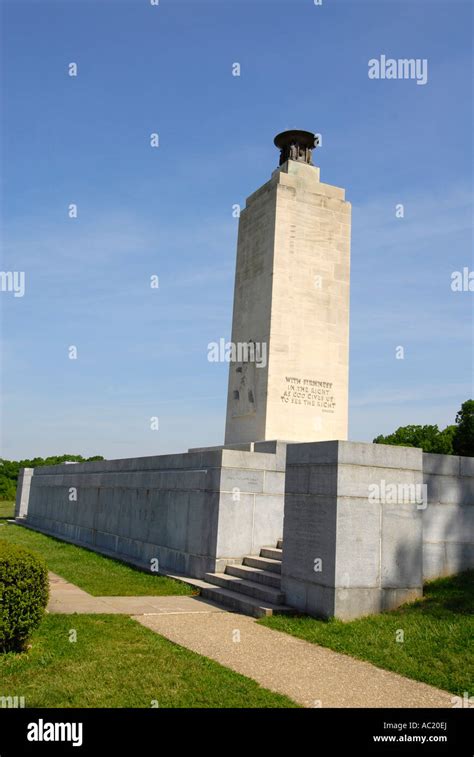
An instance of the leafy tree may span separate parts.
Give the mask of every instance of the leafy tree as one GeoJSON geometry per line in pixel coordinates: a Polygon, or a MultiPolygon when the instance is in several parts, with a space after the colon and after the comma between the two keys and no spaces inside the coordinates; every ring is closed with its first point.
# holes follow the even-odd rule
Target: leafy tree
{"type": "Polygon", "coordinates": [[[15,499],[16,495],[16,486],[14,481],[8,478],[4,475],[0,473],[0,500],[7,501],[11,501],[15,499]]]}
{"type": "Polygon", "coordinates": [[[441,446],[445,448],[446,451],[439,454],[454,454],[453,443],[453,439],[456,432],[456,425],[450,425],[440,432],[440,438],[441,446]],[[441,440],[444,439],[444,442],[441,440]]]}
{"type": "Polygon", "coordinates": [[[441,432],[437,425],[410,425],[403,427],[399,427],[396,431],[391,434],[386,436],[380,435],[374,439],[374,443],[422,448],[424,452],[429,452],[441,454],[453,454],[453,449],[452,440],[455,427],[449,426],[441,432]]]}
{"type": "Polygon", "coordinates": [[[453,440],[453,450],[455,455],[469,456],[474,457],[474,400],[470,399],[463,403],[459,411],[456,416],[456,428],[453,440]]]}
{"type": "Polygon", "coordinates": [[[394,432],[386,436],[380,435],[373,439],[374,443],[415,447],[421,448],[425,452],[429,452],[441,454],[451,454],[467,456],[474,456],[474,400],[470,399],[464,402],[457,414],[455,425],[451,425],[440,431],[437,425],[411,425],[399,428],[394,432]]]}

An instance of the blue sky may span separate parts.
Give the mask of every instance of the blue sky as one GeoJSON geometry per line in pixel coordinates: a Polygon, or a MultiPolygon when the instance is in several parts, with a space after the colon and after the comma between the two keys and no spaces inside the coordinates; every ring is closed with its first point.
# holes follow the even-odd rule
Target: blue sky
{"type": "Polygon", "coordinates": [[[315,7],[313,0],[161,1],[157,8],[145,0],[2,1],[2,269],[26,272],[25,297],[2,291],[2,456],[14,459],[65,452],[116,457],[166,453],[223,441],[228,365],[207,362],[207,343],[230,336],[237,225],[231,209],[268,179],[279,161],[272,137],[287,127],[322,133],[322,146],[313,155],[323,181],[344,187],[353,207],[351,300],[350,439],[367,440],[409,423],[451,423],[462,401],[472,396],[472,293],[451,291],[451,273],[472,267],[472,5],[466,2],[378,0],[374,2],[327,0],[315,7]],[[428,60],[428,82],[368,79],[368,60],[382,56],[428,60]],[[150,148],[150,133],[159,133],[160,148],[150,148]],[[70,62],[78,63],[78,77],[67,76],[70,62]],[[78,218],[68,218],[69,203],[78,205],[78,218]],[[159,275],[160,290],[149,288],[152,274],[159,275]],[[395,204],[403,202],[405,218],[395,217],[395,204]],[[78,347],[77,361],[67,357],[70,344],[78,347]],[[150,417],[159,416],[159,431],[150,430],[150,417]],[[231,76],[234,61],[241,64],[241,77],[231,76]],[[405,347],[404,361],[394,357],[398,345],[405,347]]]}

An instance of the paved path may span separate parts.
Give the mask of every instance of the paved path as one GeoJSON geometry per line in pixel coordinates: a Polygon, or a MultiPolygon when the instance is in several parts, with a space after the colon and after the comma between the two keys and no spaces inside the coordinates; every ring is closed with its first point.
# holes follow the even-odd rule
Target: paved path
{"type": "Polygon", "coordinates": [[[182,613],[214,613],[223,612],[220,608],[197,596],[127,596],[123,597],[115,596],[95,597],[57,575],[49,572],[50,584],[50,597],[47,609],[51,613],[69,614],[78,613],[95,613],[140,615],[165,613],[169,614],[182,613]]]}
{"type": "Polygon", "coordinates": [[[370,664],[259,625],[254,619],[243,615],[225,612],[195,616],[141,616],[135,618],[140,623],[173,641],[255,680],[266,688],[284,694],[306,707],[451,707],[451,694],[378,668],[370,664]]]}
{"type": "Polygon", "coordinates": [[[51,594],[48,610],[53,613],[127,613],[144,626],[175,642],[255,680],[266,688],[284,694],[305,707],[452,707],[451,694],[378,668],[370,664],[259,625],[253,618],[225,611],[209,602],[198,597],[165,596],[121,597],[94,597],[54,574],[50,574],[51,594]]]}

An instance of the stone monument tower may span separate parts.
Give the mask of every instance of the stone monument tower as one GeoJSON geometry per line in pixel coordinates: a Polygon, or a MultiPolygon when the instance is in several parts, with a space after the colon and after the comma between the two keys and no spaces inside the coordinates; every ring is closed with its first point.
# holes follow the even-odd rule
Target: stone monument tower
{"type": "Polygon", "coordinates": [[[320,182],[320,171],[312,162],[312,150],[316,146],[314,133],[294,130],[278,134],[274,141],[280,152],[280,164],[268,181],[248,198],[239,220],[232,332],[235,360],[230,363],[225,438],[225,444],[270,440],[306,441],[347,440],[350,254],[351,206],[345,199],[344,189],[320,182]]]}

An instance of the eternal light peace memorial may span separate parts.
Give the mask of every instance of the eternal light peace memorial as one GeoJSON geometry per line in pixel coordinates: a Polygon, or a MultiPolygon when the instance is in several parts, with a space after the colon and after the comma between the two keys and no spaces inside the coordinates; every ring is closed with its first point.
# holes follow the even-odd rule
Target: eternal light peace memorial
{"type": "Polygon", "coordinates": [[[347,441],[351,207],[343,189],[321,182],[319,170],[311,161],[316,136],[306,131],[286,131],[275,138],[281,162],[268,181],[248,198],[239,220],[231,344],[248,346],[245,358],[230,363],[224,446],[192,449],[185,453],[23,469],[18,482],[16,517],[24,525],[148,569],[157,560],[161,572],[179,576],[199,586],[202,596],[232,609],[254,615],[300,610],[315,616],[349,619],[391,608],[422,595],[423,580],[474,568],[474,458],[427,454],[418,449],[347,441]],[[253,359],[260,346],[265,345],[265,362],[253,359]]]}

